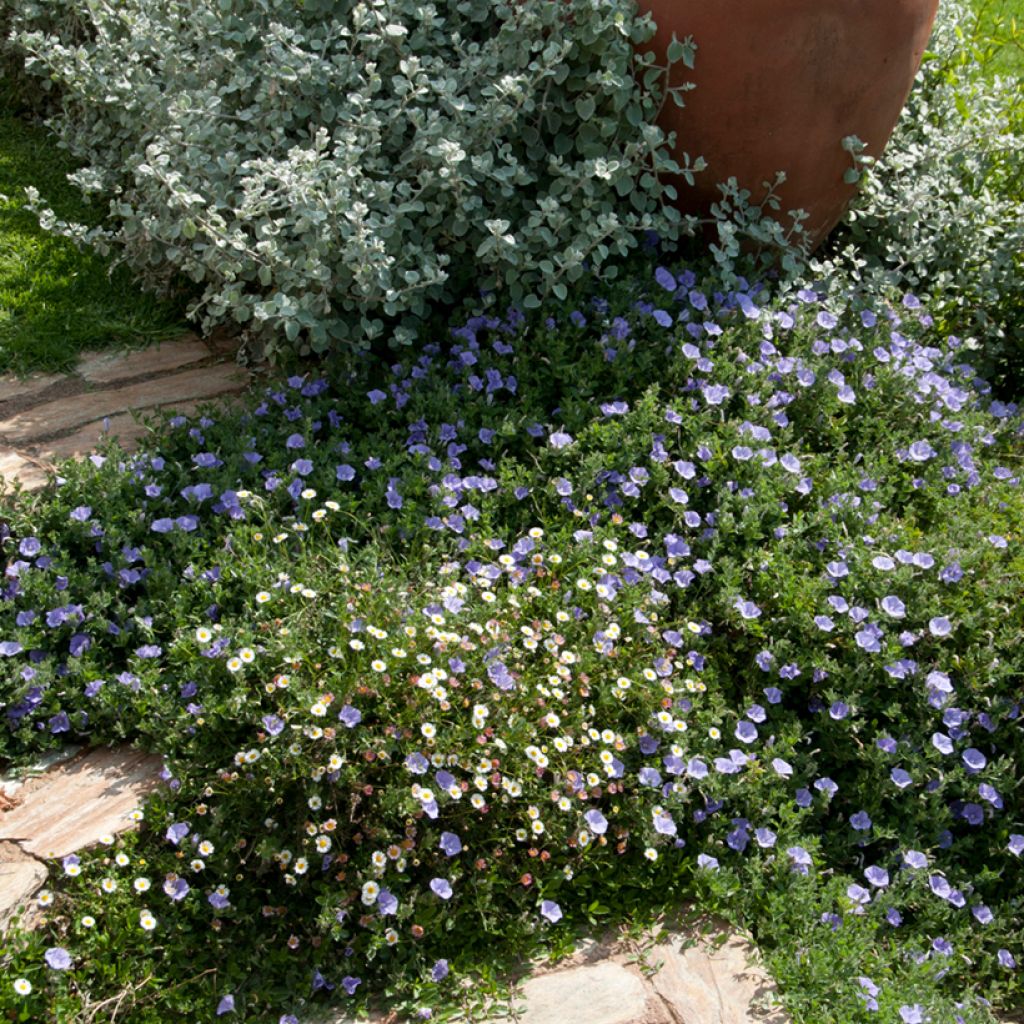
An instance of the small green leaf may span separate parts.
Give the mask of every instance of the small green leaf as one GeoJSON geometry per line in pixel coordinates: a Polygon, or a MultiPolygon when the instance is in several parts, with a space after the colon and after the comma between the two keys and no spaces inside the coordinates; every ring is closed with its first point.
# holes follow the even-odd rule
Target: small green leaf
{"type": "Polygon", "coordinates": [[[672,40],[666,53],[671,63],[675,63],[681,59],[688,69],[693,67],[693,54],[696,48],[693,44],[693,36],[688,36],[684,42],[680,42],[673,32],[672,40]]]}
{"type": "Polygon", "coordinates": [[[595,100],[589,96],[585,96],[578,99],[575,104],[575,109],[578,116],[584,121],[587,121],[594,115],[596,108],[595,100]]]}

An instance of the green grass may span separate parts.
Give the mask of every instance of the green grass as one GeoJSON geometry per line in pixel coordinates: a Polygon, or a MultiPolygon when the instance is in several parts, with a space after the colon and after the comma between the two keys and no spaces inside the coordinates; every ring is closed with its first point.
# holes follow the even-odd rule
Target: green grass
{"type": "Polygon", "coordinates": [[[973,7],[979,16],[981,33],[986,39],[986,61],[992,74],[1017,75],[1024,74],[1024,0],[973,0],[973,7]]]}
{"type": "Polygon", "coordinates": [[[179,305],[138,292],[125,268],[109,274],[107,262],[92,253],[79,251],[70,241],[43,232],[34,215],[25,209],[25,187],[34,185],[60,218],[95,224],[101,219],[102,209],[86,204],[65,176],[74,167],[68,156],[58,149],[48,132],[0,109],[0,372],[59,371],[71,368],[82,351],[118,346],[135,347],[180,333],[185,326],[179,305]]]}

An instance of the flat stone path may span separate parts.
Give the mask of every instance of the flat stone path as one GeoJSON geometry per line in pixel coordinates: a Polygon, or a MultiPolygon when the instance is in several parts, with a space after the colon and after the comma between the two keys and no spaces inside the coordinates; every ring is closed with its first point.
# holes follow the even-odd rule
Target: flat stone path
{"type": "Polygon", "coordinates": [[[102,836],[116,834],[134,826],[128,814],[141,806],[146,796],[159,784],[162,760],[125,747],[82,751],[72,747],[57,758],[49,758],[33,768],[44,769],[42,774],[0,780],[0,930],[5,926],[19,906],[29,910],[28,902],[48,878],[48,860],[59,858],[97,844],[102,836]]]}
{"type": "MultiPolygon", "coordinates": [[[[487,1024],[788,1024],[789,1018],[782,1010],[776,987],[758,960],[755,948],[716,919],[698,918],[685,924],[681,918],[636,941],[587,941],[571,958],[554,967],[536,966],[515,984],[508,1011],[486,1017],[487,1024]]],[[[346,1015],[307,1018],[302,1024],[357,1024],[346,1015]]],[[[389,1024],[391,1018],[374,1016],[370,1024],[389,1024]]]]}
{"type": "Polygon", "coordinates": [[[148,432],[131,414],[166,408],[188,414],[205,402],[238,394],[249,384],[249,374],[234,361],[236,344],[216,333],[207,341],[193,335],[128,353],[108,352],[85,354],[74,372],[66,375],[33,375],[22,380],[13,376],[0,376],[0,476],[10,485],[18,480],[24,490],[39,490],[55,470],[54,460],[87,455],[101,438],[115,437],[128,449],[148,432]]]}

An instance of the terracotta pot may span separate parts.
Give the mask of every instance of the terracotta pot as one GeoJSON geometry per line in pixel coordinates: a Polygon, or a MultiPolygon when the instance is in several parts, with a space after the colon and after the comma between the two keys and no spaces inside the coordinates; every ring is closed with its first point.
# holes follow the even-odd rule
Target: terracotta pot
{"type": "Polygon", "coordinates": [[[856,188],[842,180],[852,161],[840,145],[845,136],[857,135],[870,155],[880,155],[904,105],[930,34],[939,0],[640,0],[640,8],[651,12],[659,28],[656,38],[643,49],[653,49],[662,63],[673,32],[681,40],[691,34],[698,47],[694,70],[675,65],[671,85],[692,81],[697,87],[684,94],[685,109],[667,100],[660,120],[663,128],[677,131],[677,152],[704,156],[710,166],[698,176],[696,189],[679,183],[680,206],[685,212],[702,214],[721,197],[716,184],[733,176],[758,202],[765,192],[762,183],[784,170],[788,179],[779,191],[783,221],[787,210],[802,208],[810,214],[805,224],[815,246],[838,222],[856,188]]]}

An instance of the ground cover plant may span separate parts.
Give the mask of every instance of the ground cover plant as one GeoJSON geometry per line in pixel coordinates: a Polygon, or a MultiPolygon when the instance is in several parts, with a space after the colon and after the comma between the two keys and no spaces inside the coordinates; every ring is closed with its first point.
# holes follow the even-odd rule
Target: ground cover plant
{"type": "Polygon", "coordinates": [[[3,757],[15,761],[68,739],[127,739],[166,755],[166,788],[148,804],[138,832],[66,861],[41,899],[46,925],[5,939],[0,1007],[15,1019],[85,1020],[117,1005],[120,1020],[297,1019],[318,1002],[386,996],[407,1016],[445,1015],[470,998],[462,980],[496,984],[494,951],[566,950],[580,927],[653,914],[687,895],[741,923],[764,948],[796,1020],[990,1021],[985,1001],[1018,1006],[1024,813],[1020,796],[1021,416],[1016,406],[992,398],[959,338],[945,336],[912,294],[893,307],[851,293],[840,307],[806,289],[779,307],[748,285],[723,295],[685,269],[661,267],[642,286],[529,315],[494,306],[400,361],[365,360],[333,377],[295,376],[270,389],[242,419],[178,418],[155,450],[130,456],[113,449],[76,468],[53,495],[12,501],[2,529],[6,568],[1,614],[3,757]]]}
{"type": "Polygon", "coordinates": [[[80,251],[72,242],[47,231],[26,207],[26,188],[42,190],[59,217],[97,224],[99,209],[85,204],[78,189],[67,183],[66,176],[75,166],[66,153],[62,153],[42,125],[32,125],[0,104],[0,372],[38,370],[61,371],[73,366],[80,352],[115,345],[133,346],[181,333],[184,322],[176,305],[140,293],[126,267],[110,275],[107,262],[93,253],[80,251]]]}

